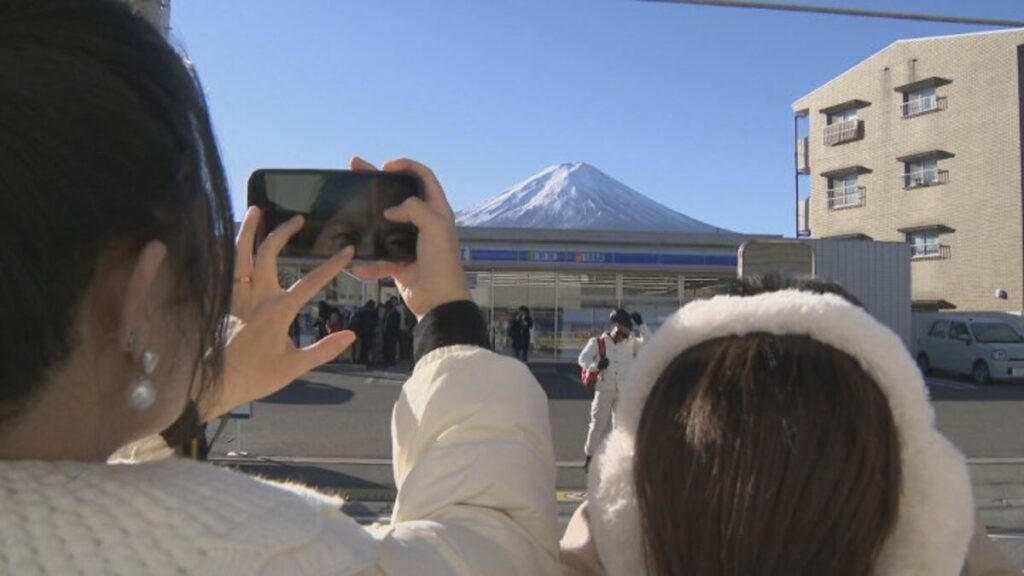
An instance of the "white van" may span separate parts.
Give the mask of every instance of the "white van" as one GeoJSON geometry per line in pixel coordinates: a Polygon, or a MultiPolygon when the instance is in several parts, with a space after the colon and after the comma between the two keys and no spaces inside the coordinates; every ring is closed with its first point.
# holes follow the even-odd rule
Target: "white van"
{"type": "Polygon", "coordinates": [[[1012,323],[1003,316],[938,314],[929,319],[923,334],[919,337],[917,360],[922,372],[927,375],[934,370],[970,375],[975,383],[980,385],[996,380],[1024,379],[1024,340],[1017,328],[1018,323],[1012,323]]]}

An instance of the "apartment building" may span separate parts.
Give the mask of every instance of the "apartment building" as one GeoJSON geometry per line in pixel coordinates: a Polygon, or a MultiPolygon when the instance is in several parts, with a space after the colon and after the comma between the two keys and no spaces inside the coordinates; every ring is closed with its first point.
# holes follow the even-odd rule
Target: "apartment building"
{"type": "Polygon", "coordinates": [[[1008,30],[897,41],[792,104],[797,123],[796,162],[798,189],[798,231],[809,237],[908,242],[911,246],[913,302],[917,310],[1024,310],[1024,115],[1024,29],[1008,30]],[[809,182],[810,197],[800,199],[800,182],[809,182]]]}

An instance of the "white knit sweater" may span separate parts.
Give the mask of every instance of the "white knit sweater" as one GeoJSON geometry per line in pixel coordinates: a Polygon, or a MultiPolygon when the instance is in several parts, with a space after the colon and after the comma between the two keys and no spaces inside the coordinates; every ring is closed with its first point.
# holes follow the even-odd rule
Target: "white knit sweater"
{"type": "Polygon", "coordinates": [[[326,501],[316,502],[237,473],[189,461],[175,459],[136,465],[114,465],[60,462],[0,463],[0,574],[260,574],[272,565],[279,574],[357,574],[377,564],[377,547],[373,537],[326,501]]]}
{"type": "Polygon", "coordinates": [[[475,347],[454,346],[434,351],[421,359],[397,402],[393,417],[393,449],[399,494],[391,524],[369,532],[339,511],[340,502],[303,488],[269,484],[235,472],[183,459],[120,465],[74,462],[0,462],[0,575],[63,574],[318,575],[559,575],[554,494],[554,462],[545,395],[522,364],[475,347]]]}

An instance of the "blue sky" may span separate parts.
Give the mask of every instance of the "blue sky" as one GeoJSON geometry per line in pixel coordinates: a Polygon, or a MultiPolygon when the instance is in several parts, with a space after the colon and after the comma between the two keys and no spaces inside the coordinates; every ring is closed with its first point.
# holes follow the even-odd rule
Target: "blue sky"
{"type": "MultiPolygon", "coordinates": [[[[899,38],[991,30],[982,27],[609,0],[424,1],[344,0],[172,0],[172,35],[194,60],[206,90],[230,180],[236,213],[245,206],[245,182],[251,170],[263,167],[342,167],[354,153],[376,162],[403,155],[419,159],[435,168],[456,209],[470,207],[556,162],[585,161],[669,207],[718,226],[744,232],[793,234],[792,101],[899,38]]],[[[1024,9],[1018,0],[813,1],[827,5],[1023,19],[1024,9]]]]}

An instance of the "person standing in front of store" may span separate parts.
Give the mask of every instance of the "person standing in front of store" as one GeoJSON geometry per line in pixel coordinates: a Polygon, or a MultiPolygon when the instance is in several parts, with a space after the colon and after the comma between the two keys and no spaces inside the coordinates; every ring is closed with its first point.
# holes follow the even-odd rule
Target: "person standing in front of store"
{"type": "Polygon", "coordinates": [[[399,299],[397,307],[400,317],[399,354],[399,360],[404,362],[413,360],[413,330],[417,322],[415,315],[411,313],[403,299],[399,299]]]}
{"type": "Polygon", "coordinates": [[[591,338],[580,354],[578,363],[583,370],[600,371],[591,407],[589,428],[584,449],[585,457],[584,470],[588,472],[592,456],[614,424],[615,407],[620,386],[625,380],[633,361],[644,342],[651,334],[650,330],[643,322],[642,316],[638,312],[629,313],[624,309],[620,308],[613,311],[610,316],[611,328],[597,337],[591,338]],[[603,354],[599,340],[603,343],[603,354]]]}
{"type": "Polygon", "coordinates": [[[331,306],[325,301],[320,301],[317,305],[317,317],[315,322],[315,326],[317,331],[317,342],[325,338],[329,335],[328,323],[330,318],[331,306]]]}
{"type": "Polygon", "coordinates": [[[396,307],[397,298],[392,297],[385,304],[385,309],[382,326],[382,341],[383,351],[382,353],[385,365],[389,367],[395,365],[401,326],[401,316],[399,311],[396,307]]]}
{"type": "Polygon", "coordinates": [[[509,325],[509,335],[516,358],[525,363],[528,361],[528,356],[531,340],[531,336],[533,325],[533,321],[528,308],[524,305],[519,308],[509,325]]]}
{"type": "Polygon", "coordinates": [[[362,364],[369,368],[375,333],[378,326],[378,311],[376,302],[372,299],[367,301],[367,304],[354,313],[348,328],[355,333],[357,337],[356,345],[358,348],[358,354],[357,363],[362,364]]]}

